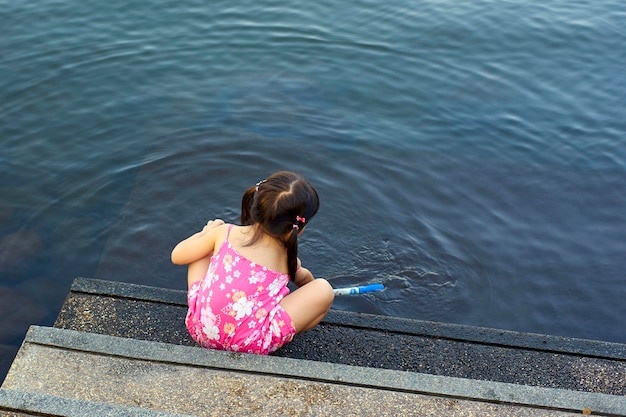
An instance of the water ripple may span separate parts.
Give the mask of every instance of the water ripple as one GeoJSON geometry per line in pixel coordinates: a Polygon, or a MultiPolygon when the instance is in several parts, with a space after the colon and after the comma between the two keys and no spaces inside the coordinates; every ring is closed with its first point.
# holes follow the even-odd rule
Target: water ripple
{"type": "Polygon", "coordinates": [[[1,47],[0,155],[2,247],[16,260],[2,283],[15,297],[32,288],[56,288],[40,296],[48,311],[56,310],[73,276],[81,275],[183,289],[185,273],[169,264],[171,246],[214,216],[237,221],[242,190],[278,168],[300,171],[314,183],[322,198],[321,210],[302,239],[301,256],[306,265],[338,286],[383,281],[386,292],[339,299],[335,308],[621,341],[624,290],[623,280],[626,220],[624,79],[625,11],[621,1],[508,2],[485,0],[466,2],[377,2],[372,0],[300,2],[271,0],[262,4],[248,0],[207,2],[162,0],[141,3],[44,1],[40,2],[4,2],[0,15],[5,23],[1,47]]]}

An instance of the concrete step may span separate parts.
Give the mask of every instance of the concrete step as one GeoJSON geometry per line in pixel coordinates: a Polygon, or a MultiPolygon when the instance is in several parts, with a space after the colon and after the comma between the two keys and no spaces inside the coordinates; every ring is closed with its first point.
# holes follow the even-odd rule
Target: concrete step
{"type": "Polygon", "coordinates": [[[230,353],[185,346],[62,329],[32,326],[0,390],[0,409],[13,415],[77,415],[67,409],[86,411],[83,415],[108,415],[116,410],[123,416],[128,409],[130,415],[164,415],[159,412],[200,416],[443,416],[573,416],[589,410],[595,415],[626,416],[626,400],[624,396],[467,379],[387,369],[354,366],[284,357],[230,353]],[[46,409],[47,402],[53,405],[51,410],[46,409]]]}
{"type": "MultiPolygon", "coordinates": [[[[296,336],[292,342],[276,352],[274,356],[434,375],[551,388],[626,396],[626,345],[622,344],[501,330],[338,311],[331,311],[321,324],[309,332],[296,336]]],[[[116,282],[76,278],[54,326],[79,331],[190,346],[195,346],[184,326],[186,310],[186,292],[116,282]]]]}
{"type": "Polygon", "coordinates": [[[32,416],[77,417],[93,416],[104,417],[186,417],[180,414],[157,412],[134,407],[126,407],[117,405],[72,399],[45,394],[0,388],[0,416],[28,417],[32,416]]]}

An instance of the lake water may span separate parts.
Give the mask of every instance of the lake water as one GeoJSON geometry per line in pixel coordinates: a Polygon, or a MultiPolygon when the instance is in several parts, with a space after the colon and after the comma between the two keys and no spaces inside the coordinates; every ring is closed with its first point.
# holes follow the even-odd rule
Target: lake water
{"type": "Polygon", "coordinates": [[[0,0],[0,194],[0,381],[30,324],[52,325],[75,276],[81,276],[181,289],[186,286],[185,269],[169,264],[171,247],[215,216],[237,222],[242,191],[278,168],[302,172],[319,191],[322,208],[301,239],[300,258],[318,276],[326,277],[336,286],[384,282],[385,292],[337,299],[333,308],[395,316],[620,342],[626,342],[626,96],[626,4],[621,0],[587,1],[580,0],[378,1],[190,1],[156,0],[143,2],[44,0],[36,2],[0,0]]]}

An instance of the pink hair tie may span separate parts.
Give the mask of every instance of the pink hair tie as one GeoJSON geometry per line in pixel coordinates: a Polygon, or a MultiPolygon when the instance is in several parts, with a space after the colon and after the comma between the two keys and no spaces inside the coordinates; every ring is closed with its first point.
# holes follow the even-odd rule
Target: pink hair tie
{"type": "MultiPolygon", "coordinates": [[[[296,221],[302,223],[303,225],[306,221],[306,219],[304,217],[296,216],[296,221]]],[[[293,226],[293,228],[299,230],[299,225],[296,223],[294,223],[293,226]]]]}
{"type": "Polygon", "coordinates": [[[258,193],[259,188],[262,184],[267,182],[267,180],[263,179],[265,180],[262,180],[256,183],[256,190],[258,193]]]}

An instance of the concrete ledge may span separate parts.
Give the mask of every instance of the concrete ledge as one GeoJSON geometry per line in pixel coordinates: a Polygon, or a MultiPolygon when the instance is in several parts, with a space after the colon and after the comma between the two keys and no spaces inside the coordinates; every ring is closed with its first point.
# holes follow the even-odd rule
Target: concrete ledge
{"type": "Polygon", "coordinates": [[[579,412],[586,408],[593,410],[593,415],[626,416],[626,397],[621,396],[519,385],[488,381],[482,381],[382,369],[367,368],[277,357],[271,357],[214,351],[204,349],[85,333],[68,330],[32,326],[26,336],[25,344],[35,344],[69,350],[121,357],[150,362],[177,364],[249,374],[264,375],[347,386],[371,388],[378,390],[435,396],[500,404],[504,404],[567,412],[579,412]]]}
{"type": "MultiPolygon", "coordinates": [[[[293,341],[277,351],[273,356],[410,372],[468,379],[617,395],[626,395],[626,362],[623,358],[626,345],[585,340],[510,332],[500,330],[405,319],[332,310],[323,322],[310,331],[296,336],[293,341]]],[[[183,324],[187,309],[185,291],[158,288],[115,282],[77,278],[56,320],[55,327],[64,329],[187,346],[195,346],[183,324]]]]}
{"type": "MultiPolygon", "coordinates": [[[[538,334],[517,332],[498,329],[399,318],[359,313],[331,310],[323,322],[329,325],[385,331],[409,335],[433,337],[441,339],[478,343],[486,345],[521,348],[546,352],[562,353],[604,359],[626,361],[626,344],[538,334]]],[[[75,279],[71,288],[73,292],[108,296],[182,306],[187,307],[186,291],[158,288],[133,284],[83,278],[79,277],[75,279]]]]}
{"type": "Polygon", "coordinates": [[[117,417],[121,416],[130,417],[192,417],[187,415],[160,412],[138,408],[120,406],[111,404],[77,400],[54,396],[0,388],[0,415],[9,415],[30,416],[81,417],[117,417]]]}
{"type": "Polygon", "coordinates": [[[74,279],[71,288],[71,292],[76,292],[131,299],[149,301],[167,304],[172,304],[182,306],[187,306],[187,295],[186,291],[147,286],[114,281],[78,277],[74,279]]]}

